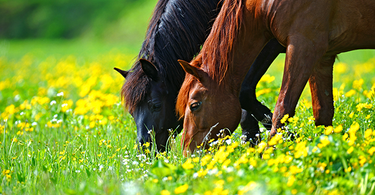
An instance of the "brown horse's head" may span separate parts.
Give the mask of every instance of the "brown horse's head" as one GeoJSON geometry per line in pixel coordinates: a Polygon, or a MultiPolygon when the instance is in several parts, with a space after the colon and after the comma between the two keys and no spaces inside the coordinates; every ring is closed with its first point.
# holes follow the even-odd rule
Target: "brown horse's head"
{"type": "Polygon", "coordinates": [[[241,109],[238,97],[234,94],[228,91],[228,88],[218,83],[213,79],[202,69],[197,65],[197,61],[193,61],[194,65],[181,60],[179,61],[186,73],[185,79],[178,96],[176,108],[181,118],[184,117],[184,125],[183,123],[184,133],[181,142],[184,148],[184,155],[188,152],[193,152],[197,146],[204,144],[211,139],[217,139],[220,132],[223,128],[225,134],[229,134],[234,131],[237,127],[241,117],[241,109]]]}

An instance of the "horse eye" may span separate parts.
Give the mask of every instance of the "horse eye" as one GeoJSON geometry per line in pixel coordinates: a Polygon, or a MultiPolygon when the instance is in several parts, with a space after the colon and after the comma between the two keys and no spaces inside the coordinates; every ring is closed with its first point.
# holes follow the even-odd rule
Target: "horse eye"
{"type": "Polygon", "coordinates": [[[161,103],[155,103],[151,101],[148,101],[148,105],[150,110],[152,111],[150,112],[156,112],[160,111],[162,106],[161,103]]]}
{"type": "Polygon", "coordinates": [[[190,105],[190,110],[193,111],[197,110],[201,105],[203,103],[199,101],[200,102],[195,102],[190,105]]]}
{"type": "Polygon", "coordinates": [[[162,107],[160,103],[157,103],[153,105],[153,110],[156,111],[160,111],[161,107],[162,107]]]}

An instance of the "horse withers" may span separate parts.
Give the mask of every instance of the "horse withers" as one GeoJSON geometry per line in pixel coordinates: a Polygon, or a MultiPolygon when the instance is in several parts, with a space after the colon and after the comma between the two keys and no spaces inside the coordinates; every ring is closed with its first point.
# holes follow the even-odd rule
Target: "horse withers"
{"type": "Polygon", "coordinates": [[[316,125],[331,125],[334,112],[332,89],[332,80],[333,64],[337,54],[356,49],[375,49],[375,15],[375,1],[369,0],[358,1],[340,0],[329,1],[323,0],[310,1],[306,0],[277,1],[257,0],[226,0],[200,53],[191,63],[180,61],[187,75],[179,93],[176,107],[180,116],[184,117],[184,152],[193,151],[197,145],[201,145],[205,137],[212,138],[222,129],[227,128],[230,134],[236,128],[240,119],[241,108],[238,101],[241,85],[250,66],[267,42],[274,38],[286,48],[286,55],[284,72],[281,89],[273,115],[271,135],[277,134],[277,128],[282,128],[281,118],[288,113],[292,117],[295,113],[295,107],[305,85],[309,80],[311,91],[314,117],[316,125]]]}

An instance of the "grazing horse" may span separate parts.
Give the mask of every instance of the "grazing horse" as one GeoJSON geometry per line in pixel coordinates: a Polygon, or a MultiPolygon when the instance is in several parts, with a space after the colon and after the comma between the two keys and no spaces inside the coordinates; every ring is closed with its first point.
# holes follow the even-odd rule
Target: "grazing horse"
{"type": "MultiPolygon", "coordinates": [[[[159,0],[149,24],[148,30],[136,63],[133,66],[129,72],[114,68],[126,78],[121,94],[125,104],[136,123],[137,129],[137,141],[142,145],[146,142],[151,142],[150,130],[154,130],[157,149],[164,152],[168,138],[173,130],[175,134],[180,132],[182,128],[182,120],[178,120],[175,110],[175,104],[178,92],[183,81],[185,73],[177,61],[178,59],[191,60],[198,53],[200,48],[208,34],[214,19],[217,15],[221,6],[221,0],[193,0],[189,1],[179,0],[159,0]]],[[[243,91],[244,103],[245,108],[250,112],[248,113],[244,112],[242,123],[243,133],[248,140],[255,138],[255,134],[259,132],[258,121],[261,121],[269,130],[271,127],[271,120],[272,114],[269,109],[260,103],[255,96],[255,87],[261,77],[279,53],[286,49],[275,40],[270,42],[260,56],[253,67],[248,74],[253,78],[244,84],[243,91]],[[254,105],[252,108],[248,105],[254,105]]]]}
{"type": "Polygon", "coordinates": [[[282,45],[286,47],[286,58],[282,84],[272,119],[271,135],[276,134],[278,128],[282,127],[280,120],[285,115],[293,116],[299,98],[308,80],[310,84],[313,110],[316,125],[331,125],[334,112],[332,89],[332,82],[333,64],[337,54],[356,49],[375,49],[375,1],[371,0],[350,1],[346,0],[317,0],[313,1],[307,0],[226,0],[198,56],[191,62],[179,61],[187,74],[179,93],[176,108],[180,116],[184,118],[184,133],[182,143],[184,147],[184,152],[192,151],[199,145],[210,139],[215,138],[220,129],[228,128],[230,133],[237,127],[241,116],[241,108],[238,98],[240,94],[241,84],[244,80],[250,66],[268,41],[275,38],[282,45]]]}

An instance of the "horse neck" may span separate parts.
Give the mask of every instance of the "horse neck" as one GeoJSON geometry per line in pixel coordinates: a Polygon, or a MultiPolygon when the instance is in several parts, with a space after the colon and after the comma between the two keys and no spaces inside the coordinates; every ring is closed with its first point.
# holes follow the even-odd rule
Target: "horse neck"
{"type": "Polygon", "coordinates": [[[259,7],[254,5],[249,9],[245,9],[240,29],[237,35],[237,38],[233,45],[232,54],[232,58],[229,62],[229,67],[223,79],[223,83],[229,91],[233,92],[234,95],[239,96],[241,85],[245,77],[251,66],[264,46],[271,38],[265,34],[266,28],[262,17],[261,10],[257,10],[252,7],[259,7]]]}

